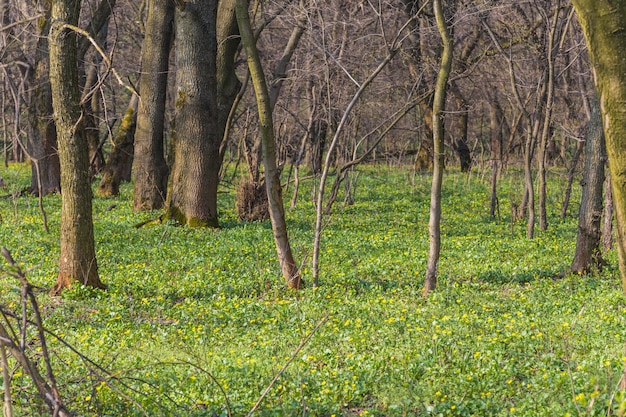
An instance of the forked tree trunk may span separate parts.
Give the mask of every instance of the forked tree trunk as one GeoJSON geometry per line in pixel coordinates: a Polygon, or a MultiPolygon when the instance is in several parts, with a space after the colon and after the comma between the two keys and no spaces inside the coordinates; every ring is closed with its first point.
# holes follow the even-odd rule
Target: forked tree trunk
{"type": "Polygon", "coordinates": [[[441,215],[441,193],[443,178],[445,152],[444,147],[444,114],[448,80],[451,69],[453,53],[453,40],[446,23],[441,0],[434,0],[433,5],[438,29],[442,39],[443,50],[442,51],[440,67],[435,88],[433,104],[433,136],[434,152],[433,177],[431,191],[429,229],[429,238],[430,246],[423,294],[425,298],[430,292],[436,288],[441,239],[440,227],[441,215]]]}
{"type": "Polygon", "coordinates": [[[219,153],[221,137],[218,133],[217,89],[216,66],[217,44],[216,34],[217,0],[204,1],[195,0],[185,2],[184,10],[177,9],[175,14],[176,38],[177,87],[176,106],[176,136],[171,188],[168,198],[166,218],[174,219],[180,224],[196,227],[219,227],[217,208],[217,192],[220,166],[219,153]]]}
{"type": "Polygon", "coordinates": [[[58,279],[52,293],[56,294],[76,281],[88,286],[99,288],[106,288],[99,278],[95,250],[92,214],[92,194],[90,184],[88,150],[86,138],[81,119],[80,98],[78,86],[76,36],[65,25],[77,25],[80,6],[80,0],[53,0],[50,35],[50,77],[55,118],[57,128],[61,171],[62,202],[60,232],[60,244],[61,248],[58,279]]]}
{"type": "Polygon", "coordinates": [[[579,212],[578,229],[575,254],[571,267],[572,271],[581,274],[586,274],[595,267],[601,268],[604,262],[602,258],[601,245],[601,223],[603,204],[604,168],[606,161],[606,153],[600,110],[596,101],[594,101],[591,118],[588,124],[584,165],[584,171],[582,183],[583,188],[579,212]]]}
{"type": "Polygon", "coordinates": [[[133,180],[134,188],[133,206],[135,210],[152,210],[162,208],[166,201],[167,185],[169,170],[165,159],[164,148],[164,132],[167,78],[169,63],[170,48],[173,31],[174,9],[172,0],[149,0],[145,37],[142,49],[142,74],[140,80],[140,100],[137,117],[137,123],[134,140],[133,180]]]}
{"type": "Polygon", "coordinates": [[[618,2],[606,0],[572,0],[586,39],[599,102],[601,110],[611,177],[617,234],[616,244],[618,248],[619,262],[623,288],[626,292],[626,113],[622,110],[626,99],[626,62],[623,55],[626,50],[626,32],[623,25],[626,20],[626,2],[618,2]]]}
{"type": "Polygon", "coordinates": [[[270,98],[249,18],[247,0],[237,0],[236,7],[237,18],[243,46],[247,56],[247,61],[257,100],[265,177],[271,223],[278,257],[283,277],[290,288],[300,288],[303,284],[291,250],[286,225],[279,173],[276,162],[275,138],[274,133],[270,98]]]}

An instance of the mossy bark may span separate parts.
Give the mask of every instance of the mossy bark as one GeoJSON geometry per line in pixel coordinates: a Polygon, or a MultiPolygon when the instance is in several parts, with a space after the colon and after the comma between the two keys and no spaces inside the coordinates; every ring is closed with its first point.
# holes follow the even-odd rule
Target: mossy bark
{"type": "Polygon", "coordinates": [[[626,49],[626,3],[606,0],[572,0],[586,39],[600,107],[610,169],[616,222],[617,236],[616,244],[618,248],[619,262],[623,288],[626,293],[626,114],[623,110],[626,102],[626,49]]]}
{"type": "Polygon", "coordinates": [[[169,170],[165,159],[164,142],[164,127],[167,83],[170,49],[173,32],[174,10],[173,2],[169,0],[149,0],[145,37],[142,48],[142,74],[140,80],[140,100],[137,117],[137,124],[134,139],[134,158],[132,171],[134,188],[133,201],[134,210],[152,210],[161,208],[165,205],[169,170]]]}
{"type": "Polygon", "coordinates": [[[136,114],[138,102],[138,97],[134,94],[128,108],[124,115],[117,133],[113,141],[113,148],[106,165],[102,172],[102,177],[96,194],[101,197],[115,196],[119,195],[119,186],[123,180],[129,181],[129,168],[132,163],[133,153],[133,140],[136,124],[136,114]]]}
{"type": "Polygon", "coordinates": [[[73,0],[54,0],[52,8],[52,25],[50,31],[50,76],[55,120],[57,128],[61,171],[62,203],[60,231],[60,251],[59,272],[53,293],[58,293],[76,281],[88,286],[99,288],[106,288],[99,278],[96,258],[92,215],[92,195],[89,174],[89,162],[87,141],[81,119],[80,98],[78,86],[76,36],[72,31],[65,27],[66,24],[77,25],[81,1],[73,0]]]}
{"type": "Polygon", "coordinates": [[[172,175],[171,193],[168,197],[166,217],[174,219],[191,227],[218,227],[217,200],[217,192],[220,165],[219,152],[221,137],[218,131],[216,60],[217,50],[216,24],[217,12],[217,0],[205,1],[186,1],[184,10],[175,11],[177,80],[176,119],[176,137],[172,175]]]}

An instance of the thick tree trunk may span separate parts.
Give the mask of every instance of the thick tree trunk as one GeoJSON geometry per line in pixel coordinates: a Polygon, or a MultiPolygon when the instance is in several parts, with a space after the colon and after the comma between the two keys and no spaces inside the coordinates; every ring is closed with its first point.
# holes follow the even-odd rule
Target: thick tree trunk
{"type": "Polygon", "coordinates": [[[90,185],[88,149],[84,130],[81,119],[80,98],[78,86],[76,36],[65,24],[77,25],[81,1],[73,0],[53,0],[50,35],[50,75],[54,112],[58,136],[61,171],[62,205],[60,231],[60,243],[61,249],[57,282],[53,290],[55,294],[77,281],[85,285],[100,288],[106,288],[99,278],[95,250],[92,214],[92,194],[90,185]]]}
{"type": "Polygon", "coordinates": [[[166,218],[173,218],[179,223],[194,227],[219,227],[217,208],[217,193],[220,166],[219,153],[221,137],[218,133],[217,89],[216,66],[217,44],[216,32],[217,0],[203,1],[195,0],[185,2],[184,10],[176,10],[175,16],[176,38],[177,87],[176,108],[176,137],[171,189],[168,199],[166,218]]]}
{"type": "Polygon", "coordinates": [[[445,151],[444,150],[444,114],[448,80],[451,69],[453,53],[453,40],[446,23],[441,0],[433,0],[433,6],[438,29],[442,38],[443,50],[442,50],[440,67],[435,88],[433,104],[433,135],[434,153],[433,176],[431,190],[429,232],[430,247],[423,293],[425,297],[436,287],[441,240],[440,226],[441,216],[441,193],[443,178],[445,151]]]}
{"type": "Polygon", "coordinates": [[[41,33],[38,39],[37,49],[31,83],[32,88],[31,103],[29,110],[30,130],[31,134],[26,146],[31,157],[31,193],[46,195],[60,192],[60,167],[57,149],[57,138],[56,127],[52,118],[53,111],[52,106],[52,95],[49,77],[49,55],[48,36],[50,25],[50,4],[45,2],[44,16],[40,18],[39,25],[41,33]]]}
{"type": "Polygon", "coordinates": [[[262,145],[263,160],[265,172],[265,179],[271,223],[278,257],[283,277],[290,288],[300,288],[303,284],[291,250],[286,225],[279,173],[276,163],[275,141],[270,98],[254,37],[251,27],[246,0],[237,0],[236,14],[243,46],[246,52],[249,70],[253,83],[257,99],[262,145]]]}
{"type": "Polygon", "coordinates": [[[133,205],[135,210],[152,210],[162,208],[166,200],[167,183],[169,172],[164,153],[164,126],[167,82],[170,48],[173,31],[174,9],[173,2],[169,0],[149,0],[145,37],[142,49],[142,74],[140,80],[140,100],[137,117],[137,123],[134,141],[134,159],[133,164],[134,200],[133,205]]]}
{"type": "Polygon", "coordinates": [[[583,177],[582,182],[583,187],[580,207],[579,211],[578,230],[575,255],[571,267],[572,271],[581,274],[587,273],[595,267],[601,268],[604,262],[602,258],[600,243],[601,243],[601,223],[603,204],[604,169],[606,161],[606,152],[600,112],[597,102],[594,102],[591,118],[589,122],[586,137],[586,145],[583,177]]]}
{"type": "Polygon", "coordinates": [[[117,134],[113,140],[113,148],[106,164],[102,171],[102,177],[97,191],[97,195],[103,197],[119,195],[119,186],[123,180],[130,181],[130,168],[132,164],[133,156],[133,141],[136,125],[136,115],[138,104],[138,97],[134,94],[129,104],[128,108],[123,117],[117,134]]]}
{"type": "Polygon", "coordinates": [[[592,65],[599,103],[601,110],[611,177],[616,222],[619,263],[623,287],[626,292],[626,113],[622,110],[626,99],[626,62],[623,55],[626,50],[626,32],[623,25],[626,20],[626,2],[619,2],[604,0],[572,0],[584,32],[592,65]]]}

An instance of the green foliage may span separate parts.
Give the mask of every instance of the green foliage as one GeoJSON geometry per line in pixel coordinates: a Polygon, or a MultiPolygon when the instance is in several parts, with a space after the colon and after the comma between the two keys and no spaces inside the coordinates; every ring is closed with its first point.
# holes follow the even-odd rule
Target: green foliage
{"type": "MultiPolygon", "coordinates": [[[[226,401],[215,381],[226,391],[233,414],[244,416],[303,339],[328,312],[330,317],[282,375],[263,403],[257,415],[338,415],[509,416],[603,415],[625,409],[626,395],[616,389],[625,364],[626,313],[613,251],[606,255],[611,265],[594,277],[569,275],[557,280],[554,276],[569,267],[575,246],[576,219],[559,219],[562,178],[558,172],[552,175],[549,228],[530,241],[525,238],[525,222],[511,223],[510,202],[522,199],[520,173],[510,172],[499,187],[501,218],[489,218],[489,188],[482,176],[448,172],[444,181],[440,286],[426,301],[421,296],[428,246],[427,239],[429,176],[414,176],[410,170],[377,166],[362,168],[354,206],[336,205],[323,233],[320,287],[296,292],[285,289],[277,261],[269,223],[238,223],[231,191],[220,195],[220,230],[192,229],[168,223],[136,229],[131,226],[158,213],[133,213],[130,184],[123,184],[119,198],[94,199],[97,253],[101,277],[109,289],[105,292],[75,286],[57,300],[40,295],[47,327],[114,374],[97,377],[88,371],[88,365],[53,338],[49,341],[62,392],[70,408],[85,416],[134,415],[187,415],[191,416],[226,415],[226,401]]],[[[10,198],[0,201],[0,239],[22,265],[38,267],[28,274],[34,285],[53,286],[58,254],[60,199],[55,196],[45,199],[52,234],[45,235],[35,198],[10,198]]],[[[305,280],[310,276],[309,260],[314,217],[308,184],[303,185],[297,209],[287,214],[290,234],[305,280]]],[[[0,286],[2,302],[17,307],[15,283],[4,277],[0,286]]],[[[10,184],[26,174],[23,166],[16,166],[4,176],[10,184]]],[[[17,405],[36,414],[37,406],[16,394],[17,405]]],[[[16,374],[17,386],[28,387],[29,380],[16,374]]]]}

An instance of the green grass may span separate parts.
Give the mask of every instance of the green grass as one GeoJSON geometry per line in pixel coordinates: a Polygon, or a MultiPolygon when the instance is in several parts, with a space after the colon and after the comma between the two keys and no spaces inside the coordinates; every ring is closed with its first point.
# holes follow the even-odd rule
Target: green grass
{"type": "MultiPolygon", "coordinates": [[[[525,224],[510,222],[510,202],[521,199],[521,175],[511,171],[499,186],[501,218],[490,219],[488,177],[448,172],[444,180],[443,238],[438,289],[426,300],[420,297],[428,249],[427,230],[430,180],[427,175],[414,177],[408,168],[362,167],[354,206],[336,205],[323,233],[320,286],[296,293],[285,289],[277,263],[269,223],[243,224],[236,220],[232,191],[220,193],[221,231],[199,230],[163,225],[136,229],[131,226],[156,214],[132,212],[131,185],[123,185],[120,198],[93,200],[100,277],[110,287],[105,293],[75,286],[58,299],[39,294],[47,326],[115,376],[102,381],[89,372],[84,362],[51,337],[49,343],[54,351],[53,362],[68,407],[85,416],[128,416],[145,415],[226,416],[226,402],[215,380],[224,388],[234,415],[245,415],[303,340],[328,313],[329,318],[302,349],[263,401],[258,415],[513,416],[615,415],[626,406],[626,396],[616,388],[624,368],[626,331],[625,301],[620,285],[615,252],[606,255],[610,265],[594,277],[569,275],[557,281],[551,277],[569,267],[575,247],[576,218],[559,218],[564,178],[560,172],[550,173],[549,229],[532,240],[525,239],[525,224]]],[[[55,196],[44,199],[52,233],[45,235],[35,198],[8,198],[0,201],[0,241],[24,267],[35,267],[28,275],[33,284],[48,288],[54,283],[58,253],[60,198],[55,196]]],[[[311,283],[310,263],[314,215],[308,182],[295,210],[288,212],[291,241],[307,282],[311,283]]],[[[29,380],[18,370],[13,379],[17,406],[26,416],[46,411],[33,400],[29,380]]],[[[12,190],[28,184],[26,166],[17,165],[2,173],[12,190]]],[[[10,278],[1,278],[1,301],[17,309],[20,295],[10,278]]]]}

